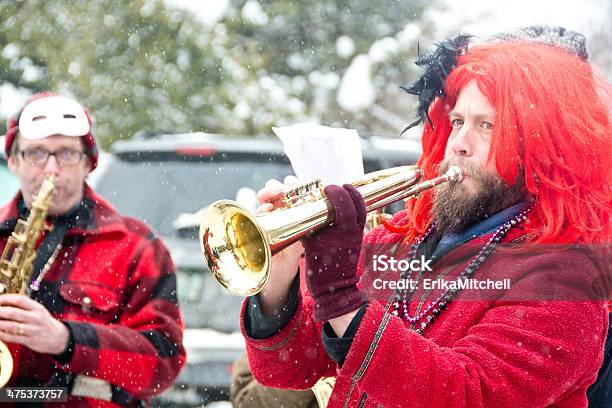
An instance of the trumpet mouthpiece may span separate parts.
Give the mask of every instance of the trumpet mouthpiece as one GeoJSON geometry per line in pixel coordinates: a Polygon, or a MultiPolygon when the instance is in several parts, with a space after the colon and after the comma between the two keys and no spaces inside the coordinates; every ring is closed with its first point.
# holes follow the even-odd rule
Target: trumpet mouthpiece
{"type": "Polygon", "coordinates": [[[463,173],[461,169],[457,166],[451,166],[445,174],[450,182],[454,182],[457,183],[462,181],[463,179],[463,173]]]}

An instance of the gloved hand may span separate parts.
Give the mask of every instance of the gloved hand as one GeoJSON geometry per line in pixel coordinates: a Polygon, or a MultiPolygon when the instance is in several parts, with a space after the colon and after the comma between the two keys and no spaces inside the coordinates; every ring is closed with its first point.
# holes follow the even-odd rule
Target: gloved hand
{"type": "Polygon", "coordinates": [[[365,294],[358,290],[356,285],[358,281],[356,274],[366,218],[366,210],[364,201],[360,193],[350,183],[343,186],[331,185],[327,186],[324,191],[327,198],[333,206],[335,214],[333,224],[304,240],[306,259],[306,271],[305,275],[307,286],[315,302],[313,316],[315,321],[320,322],[335,318],[359,308],[366,300],[365,294]]]}

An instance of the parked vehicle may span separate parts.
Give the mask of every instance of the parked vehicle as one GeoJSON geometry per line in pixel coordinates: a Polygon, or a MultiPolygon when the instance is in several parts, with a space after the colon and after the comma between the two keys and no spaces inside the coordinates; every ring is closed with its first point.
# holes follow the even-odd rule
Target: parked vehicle
{"type": "MultiPolygon", "coordinates": [[[[184,343],[187,349],[187,364],[173,388],[167,391],[153,403],[158,406],[199,406],[211,401],[228,399],[231,363],[244,351],[244,342],[239,330],[239,312],[242,299],[225,291],[206,269],[197,238],[199,222],[198,211],[214,201],[222,198],[235,199],[251,210],[256,207],[256,192],[270,178],[282,179],[293,172],[289,161],[283,153],[282,145],[277,139],[235,138],[198,133],[176,135],[163,135],[118,142],[112,146],[112,153],[91,180],[97,191],[122,213],[144,220],[161,236],[169,248],[177,268],[178,295],[186,326],[184,343]]],[[[415,162],[421,150],[396,142],[386,146],[381,141],[363,142],[364,167],[366,172],[415,162]]]]}

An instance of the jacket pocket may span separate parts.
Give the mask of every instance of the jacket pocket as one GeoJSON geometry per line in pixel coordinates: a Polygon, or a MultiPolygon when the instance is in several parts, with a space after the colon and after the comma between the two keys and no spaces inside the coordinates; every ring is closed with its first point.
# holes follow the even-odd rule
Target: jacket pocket
{"type": "Polygon", "coordinates": [[[67,319],[91,321],[110,323],[118,320],[121,298],[121,296],[110,288],[95,282],[71,281],[63,284],[60,288],[60,295],[65,303],[63,317],[67,319]]]}

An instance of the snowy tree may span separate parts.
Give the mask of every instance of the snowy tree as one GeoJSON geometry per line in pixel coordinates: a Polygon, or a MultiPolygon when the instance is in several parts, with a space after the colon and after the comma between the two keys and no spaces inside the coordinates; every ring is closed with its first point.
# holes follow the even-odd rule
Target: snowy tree
{"type": "Polygon", "coordinates": [[[219,74],[220,58],[216,58],[212,51],[212,34],[201,29],[200,24],[185,12],[179,10],[167,11],[162,3],[157,1],[137,1],[89,2],[48,0],[50,1],[0,2],[0,29],[2,53],[0,60],[0,80],[34,92],[47,89],[71,94],[92,110],[96,120],[96,133],[106,145],[117,139],[131,137],[136,131],[159,132],[176,132],[207,128],[215,130],[222,128],[214,113],[214,104],[225,104],[222,93],[216,90],[224,81],[219,74]]]}
{"type": "Polygon", "coordinates": [[[359,129],[362,134],[383,133],[397,134],[406,121],[407,105],[411,99],[403,95],[398,87],[414,79],[413,63],[419,38],[430,33],[431,22],[424,21],[424,9],[436,3],[421,1],[378,0],[374,1],[320,0],[309,2],[262,1],[260,7],[254,7],[255,0],[233,1],[224,21],[236,33],[233,51],[236,59],[248,59],[247,68],[253,77],[264,79],[270,90],[265,89],[261,92],[247,92],[250,107],[254,109],[250,118],[250,128],[255,132],[275,124],[287,124],[303,120],[359,129]],[[286,102],[276,101],[275,94],[283,96],[286,102]]]}
{"type": "Polygon", "coordinates": [[[157,0],[95,2],[48,0],[0,1],[0,90],[17,89],[27,94],[47,90],[71,94],[92,110],[96,120],[96,133],[105,147],[117,139],[132,137],[137,132],[148,133],[198,131],[231,134],[269,134],[271,126],[307,121],[357,128],[363,133],[397,133],[406,120],[407,104],[411,99],[400,92],[398,87],[412,80],[411,64],[419,38],[427,35],[430,24],[422,19],[426,1],[369,0],[319,0],[308,2],[226,0],[224,11],[207,23],[188,11],[157,0]]]}

